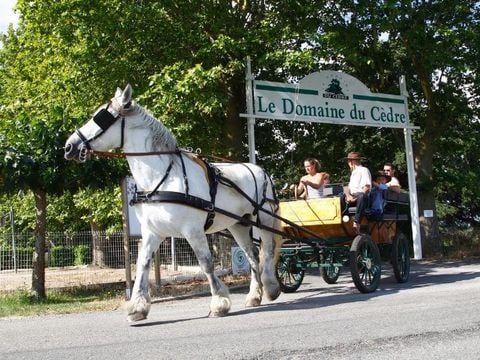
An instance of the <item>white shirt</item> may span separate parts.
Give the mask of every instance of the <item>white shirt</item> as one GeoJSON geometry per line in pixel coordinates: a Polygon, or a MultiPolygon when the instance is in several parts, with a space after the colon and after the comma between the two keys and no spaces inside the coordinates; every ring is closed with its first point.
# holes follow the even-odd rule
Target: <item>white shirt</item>
{"type": "Polygon", "coordinates": [[[323,190],[324,186],[323,185],[321,186],[317,189],[314,188],[309,185],[306,185],[307,189],[308,199],[312,199],[319,198],[323,197],[323,190]]]}
{"type": "Polygon", "coordinates": [[[367,185],[371,188],[371,175],[369,169],[359,164],[352,172],[350,178],[349,187],[351,195],[352,194],[363,192],[363,188],[367,185]]]}
{"type": "Polygon", "coordinates": [[[391,181],[387,183],[387,186],[396,186],[400,187],[400,185],[399,180],[395,177],[391,177],[391,181]]]}

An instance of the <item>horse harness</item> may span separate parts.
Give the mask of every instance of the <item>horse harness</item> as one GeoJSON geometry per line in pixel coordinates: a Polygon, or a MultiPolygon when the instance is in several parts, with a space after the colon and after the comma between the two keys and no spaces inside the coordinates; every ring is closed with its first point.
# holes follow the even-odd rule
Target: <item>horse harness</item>
{"type": "MultiPolygon", "coordinates": [[[[234,189],[250,202],[254,209],[253,215],[255,215],[261,210],[265,211],[262,207],[267,201],[275,204],[274,213],[278,208],[278,200],[274,191],[273,194],[274,199],[268,199],[266,195],[268,184],[268,178],[273,190],[273,184],[264,171],[264,180],[262,188],[262,197],[259,202],[258,195],[258,185],[254,175],[250,168],[246,167],[250,172],[255,184],[255,192],[257,199],[252,199],[231,180],[224,176],[218,168],[210,164],[204,159],[195,155],[191,156],[192,160],[202,167],[206,174],[209,186],[210,201],[189,194],[189,186],[185,163],[182,154],[187,152],[177,148],[173,150],[148,152],[144,153],[126,153],[118,154],[95,151],[91,149],[90,142],[98,138],[112,126],[120,117],[122,118],[121,131],[121,141],[120,148],[123,148],[124,140],[125,117],[119,110],[116,116],[107,110],[112,106],[112,102],[109,102],[106,107],[98,111],[92,119],[101,130],[89,139],[78,129],[74,130],[82,142],[83,146],[81,153],[81,157],[85,159],[89,153],[110,157],[123,157],[131,155],[141,156],[146,155],[154,155],[173,154],[179,156],[182,168],[185,188],[185,193],[168,191],[160,191],[158,190],[168,177],[172,168],[174,163],[173,158],[168,167],[164,175],[155,188],[151,191],[135,191],[134,198],[129,202],[133,205],[138,203],[155,202],[165,202],[181,204],[193,207],[202,210],[207,211],[207,217],[204,227],[206,231],[213,223],[216,211],[235,219],[242,223],[261,226],[259,216],[255,223],[246,218],[229,212],[215,206],[215,201],[218,185],[220,183],[234,189]]],[[[122,108],[128,111],[132,103],[129,103],[122,108]]]]}
{"type": "MultiPolygon", "coordinates": [[[[216,207],[215,200],[219,183],[234,189],[250,202],[254,209],[253,215],[256,215],[266,202],[271,202],[275,204],[275,212],[278,207],[278,199],[273,191],[273,199],[269,199],[266,195],[269,179],[273,189],[273,186],[270,179],[264,171],[264,180],[262,186],[262,197],[258,200],[258,185],[254,175],[250,168],[245,165],[251,174],[255,184],[256,199],[253,199],[230,179],[224,176],[219,168],[209,163],[203,158],[197,155],[192,155],[191,159],[195,161],[205,172],[209,185],[210,201],[189,194],[189,186],[185,163],[182,155],[184,151],[179,149],[171,152],[179,156],[182,168],[185,190],[185,192],[161,191],[158,190],[168,177],[175,161],[172,159],[165,173],[155,188],[151,191],[135,191],[133,198],[130,202],[131,206],[139,203],[158,202],[163,202],[180,204],[190,206],[207,212],[207,216],[204,228],[207,231],[213,223],[216,212],[234,218],[244,224],[251,224],[251,221],[245,218],[216,207]]],[[[253,225],[261,226],[259,217],[253,225]]]]}
{"type": "MultiPolygon", "coordinates": [[[[82,142],[84,146],[81,152],[81,156],[85,161],[88,152],[92,152],[90,142],[98,138],[112,126],[120,117],[122,118],[121,129],[121,139],[120,148],[123,148],[124,141],[125,121],[125,116],[118,112],[117,116],[114,115],[107,109],[111,106],[112,102],[109,102],[106,107],[98,111],[93,118],[93,120],[100,129],[100,131],[90,138],[88,140],[79,129],[75,129],[75,132],[82,142]]],[[[131,103],[129,103],[123,107],[124,110],[130,108],[131,103]]]]}

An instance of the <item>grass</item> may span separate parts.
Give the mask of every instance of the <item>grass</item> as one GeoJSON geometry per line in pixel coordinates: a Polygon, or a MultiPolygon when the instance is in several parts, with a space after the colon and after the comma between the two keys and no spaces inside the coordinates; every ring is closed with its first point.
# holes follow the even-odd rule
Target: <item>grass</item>
{"type": "MultiPolygon", "coordinates": [[[[38,302],[33,301],[28,290],[24,289],[11,292],[0,293],[0,317],[21,316],[76,313],[95,311],[109,311],[118,309],[123,307],[125,303],[125,289],[121,287],[108,289],[100,288],[82,288],[59,291],[47,290],[47,297],[44,301],[38,302]]],[[[207,280],[201,280],[175,284],[164,285],[159,289],[151,288],[152,297],[172,297],[184,295],[191,295],[209,292],[209,286],[207,280]]],[[[228,286],[233,286],[247,284],[249,280],[249,276],[241,275],[232,276],[228,275],[223,278],[224,283],[228,286]]]]}
{"type": "Polygon", "coordinates": [[[0,317],[41,315],[50,314],[59,314],[74,313],[94,311],[105,311],[118,309],[124,304],[124,291],[115,289],[104,290],[82,289],[77,289],[69,291],[47,291],[47,299],[39,302],[33,301],[28,290],[23,289],[12,292],[4,293],[0,293],[0,317]]]}
{"type": "Polygon", "coordinates": [[[467,258],[476,258],[480,257],[480,230],[476,226],[463,229],[444,229],[441,233],[441,240],[443,247],[443,255],[448,258],[460,259],[467,258]]]}

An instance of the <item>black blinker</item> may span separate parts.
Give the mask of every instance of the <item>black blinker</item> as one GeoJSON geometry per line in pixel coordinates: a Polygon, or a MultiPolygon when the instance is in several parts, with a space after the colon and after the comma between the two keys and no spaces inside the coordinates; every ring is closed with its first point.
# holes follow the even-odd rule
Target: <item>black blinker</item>
{"type": "Polygon", "coordinates": [[[93,121],[104,131],[106,130],[116,121],[117,117],[116,117],[110,113],[107,109],[102,109],[93,117],[93,121]]]}

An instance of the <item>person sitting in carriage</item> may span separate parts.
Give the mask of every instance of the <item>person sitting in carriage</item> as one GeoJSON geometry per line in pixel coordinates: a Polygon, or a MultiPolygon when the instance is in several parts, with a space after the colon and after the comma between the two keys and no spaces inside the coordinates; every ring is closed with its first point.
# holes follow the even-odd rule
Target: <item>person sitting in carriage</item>
{"type": "Polygon", "coordinates": [[[367,202],[367,197],[372,185],[371,174],[368,168],[361,165],[362,155],[358,152],[350,152],[344,159],[346,160],[351,172],[350,180],[348,185],[345,189],[345,201],[350,205],[355,205],[356,209],[353,227],[356,233],[360,233],[360,222],[364,215],[367,202]]]}
{"type": "Polygon", "coordinates": [[[391,177],[383,171],[379,170],[376,174],[370,196],[370,216],[379,216],[383,213],[384,192],[389,189],[388,182],[391,181],[391,177]]]}
{"type": "MultiPolygon", "coordinates": [[[[320,172],[320,163],[317,159],[309,158],[304,161],[304,167],[307,174],[303,176],[300,180],[296,190],[299,197],[305,199],[312,199],[319,198],[323,197],[323,193],[324,187],[329,181],[329,174],[324,172],[320,172]]],[[[297,185],[293,185],[294,188],[297,185]]]]}

